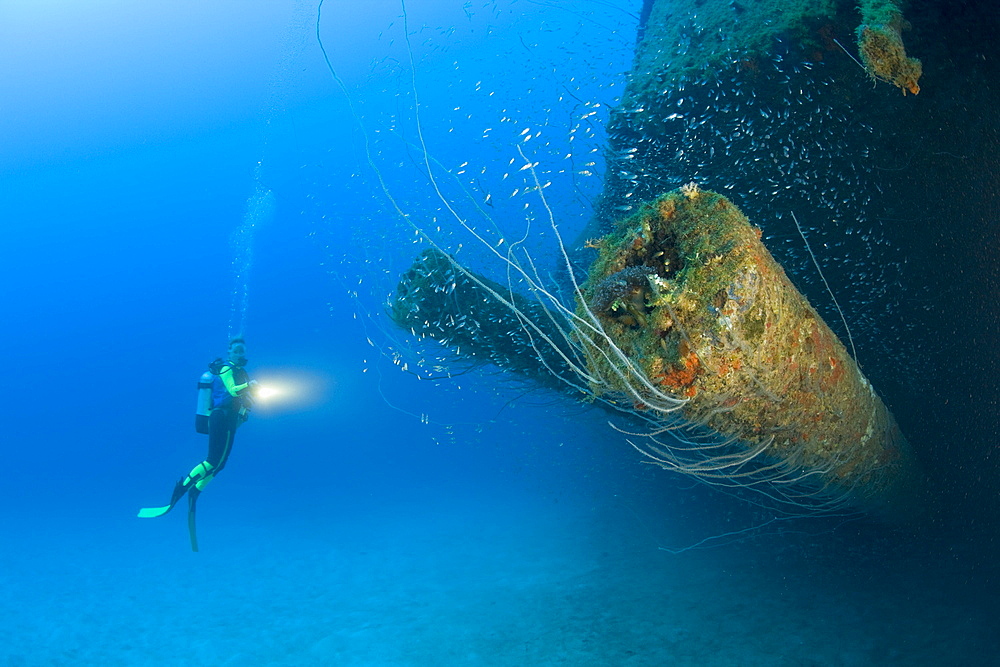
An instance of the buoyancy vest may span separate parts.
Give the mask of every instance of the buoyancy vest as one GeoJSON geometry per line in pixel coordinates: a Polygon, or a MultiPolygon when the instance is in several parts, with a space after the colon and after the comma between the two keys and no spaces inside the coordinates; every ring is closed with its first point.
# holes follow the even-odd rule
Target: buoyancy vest
{"type": "Polygon", "coordinates": [[[249,375],[245,368],[233,365],[229,362],[218,358],[209,365],[209,369],[212,374],[212,409],[220,408],[239,412],[241,408],[248,407],[240,396],[232,396],[227,389],[221,377],[222,372],[228,367],[232,370],[232,377],[235,385],[246,384],[249,380],[249,375]]]}

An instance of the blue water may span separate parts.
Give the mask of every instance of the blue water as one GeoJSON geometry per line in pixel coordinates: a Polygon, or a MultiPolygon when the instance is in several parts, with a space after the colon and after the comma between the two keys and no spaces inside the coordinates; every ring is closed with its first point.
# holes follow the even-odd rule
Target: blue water
{"type": "MultiPolygon", "coordinates": [[[[630,65],[640,1],[627,0],[564,2],[407,2],[408,50],[400,2],[324,3],[322,40],[347,96],[331,75],[316,40],[317,5],[303,2],[59,5],[24,1],[0,7],[0,93],[5,105],[0,133],[0,348],[3,352],[0,525],[0,665],[947,665],[997,664],[995,521],[971,510],[991,487],[974,484],[930,526],[887,526],[861,516],[770,522],[774,514],[644,464],[602,413],[526,386],[491,368],[474,369],[445,381],[418,361],[448,356],[391,328],[383,304],[422,245],[378,185],[378,173],[404,214],[445,243],[464,243],[467,263],[485,267],[490,255],[458,229],[426,176],[413,102],[419,96],[423,139],[442,169],[467,169],[471,192],[492,213],[497,237],[524,233],[524,210],[534,216],[538,257],[553,260],[545,208],[520,194],[520,144],[545,173],[547,202],[569,240],[582,229],[601,186],[603,127],[630,65]],[[244,322],[252,376],[286,389],[240,429],[228,467],[199,500],[200,553],[191,553],[183,508],[155,521],[134,518],[138,508],[166,503],[174,482],[204,456],[205,440],[192,429],[197,378],[224,347],[244,322]],[[274,209],[258,199],[270,190],[274,209]]],[[[988,477],[997,464],[973,446],[959,460],[988,477]]],[[[996,422],[988,397],[969,413],[996,422]]],[[[458,199],[456,186],[440,183],[447,200],[458,199]]],[[[984,392],[974,377],[966,394],[984,392]]]]}

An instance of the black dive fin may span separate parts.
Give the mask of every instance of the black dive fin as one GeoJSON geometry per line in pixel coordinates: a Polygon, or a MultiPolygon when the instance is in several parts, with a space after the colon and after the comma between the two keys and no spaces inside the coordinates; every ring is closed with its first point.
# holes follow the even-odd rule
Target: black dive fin
{"type": "Polygon", "coordinates": [[[188,520],[188,524],[191,547],[193,552],[199,552],[196,531],[196,504],[197,498],[200,493],[197,489],[192,489],[188,497],[189,503],[188,520]]]}

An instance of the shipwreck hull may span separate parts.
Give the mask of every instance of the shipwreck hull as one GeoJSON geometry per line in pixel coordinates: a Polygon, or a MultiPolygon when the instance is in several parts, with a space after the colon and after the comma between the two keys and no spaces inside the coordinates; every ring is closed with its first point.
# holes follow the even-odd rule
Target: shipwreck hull
{"type": "Polygon", "coordinates": [[[907,55],[901,39],[908,26],[895,0],[827,0],[818,3],[711,0],[648,0],[625,95],[609,117],[604,188],[585,230],[552,270],[558,285],[540,285],[536,268],[519,274],[517,265],[498,267],[523,289],[522,294],[466,270],[443,250],[427,250],[401,280],[392,312],[396,324],[422,338],[433,338],[468,360],[489,362],[578,399],[606,404],[646,423],[629,441],[660,465],[718,484],[753,488],[799,508],[911,509],[922,482],[911,449],[888,409],[841,342],[762,245],[760,232],[728,198],[696,187],[674,188],[691,180],[728,194],[753,220],[780,223],[780,214],[798,210],[810,229],[847,221],[863,227],[871,206],[873,167],[867,157],[874,133],[870,121],[902,110],[919,90],[920,63],[907,55]],[[857,100],[874,96],[878,104],[870,117],[861,117],[857,100]],[[872,79],[892,83],[872,89],[872,79]]]}

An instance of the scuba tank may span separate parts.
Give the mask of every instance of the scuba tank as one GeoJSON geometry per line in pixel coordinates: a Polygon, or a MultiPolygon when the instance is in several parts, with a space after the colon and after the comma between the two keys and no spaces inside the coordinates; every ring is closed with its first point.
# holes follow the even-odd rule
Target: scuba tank
{"type": "MultiPolygon", "coordinates": [[[[209,370],[202,374],[199,380],[195,422],[196,432],[203,434],[210,434],[209,419],[215,404],[214,394],[216,387],[216,381],[223,369],[232,364],[218,358],[209,364],[209,370]]],[[[247,420],[253,404],[253,397],[251,392],[245,389],[239,392],[232,400],[232,407],[236,412],[239,425],[247,420]]],[[[241,379],[249,381],[245,370],[240,369],[241,379]]],[[[220,391],[225,392],[221,379],[218,384],[220,391]]]]}
{"type": "Polygon", "coordinates": [[[196,409],[195,422],[196,432],[200,434],[209,434],[209,418],[212,408],[212,397],[213,375],[212,371],[207,371],[201,375],[198,383],[197,402],[196,409]]]}

